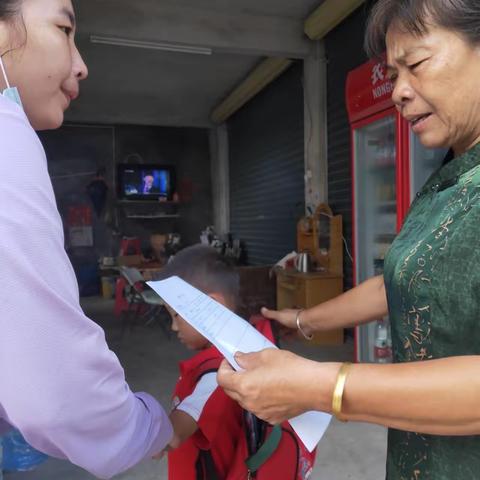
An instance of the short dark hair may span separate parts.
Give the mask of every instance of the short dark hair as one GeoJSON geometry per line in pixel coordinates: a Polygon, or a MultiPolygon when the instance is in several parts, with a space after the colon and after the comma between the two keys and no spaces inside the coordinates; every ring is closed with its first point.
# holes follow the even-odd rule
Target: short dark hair
{"type": "Polygon", "coordinates": [[[22,0],[0,0],[0,21],[4,21],[9,20],[20,12],[22,0]]]}
{"type": "MultiPolygon", "coordinates": [[[[0,22],[10,22],[13,24],[17,23],[14,21],[18,19],[18,20],[26,36],[26,29],[23,17],[21,13],[21,6],[23,0],[0,0],[0,22]]],[[[8,51],[1,51],[0,54],[2,57],[14,49],[9,47],[8,51]]],[[[26,42],[25,38],[24,45],[26,42]]]]}
{"type": "Polygon", "coordinates": [[[414,35],[421,36],[427,32],[429,25],[435,25],[460,34],[472,45],[480,45],[480,0],[378,0],[371,10],[367,23],[364,46],[368,56],[372,58],[379,58],[386,49],[386,38],[387,32],[391,25],[395,24],[414,35]]]}
{"type": "Polygon", "coordinates": [[[224,295],[226,299],[232,302],[232,306],[236,307],[238,303],[239,293],[239,275],[229,260],[220,254],[213,248],[202,244],[198,244],[184,249],[177,253],[169,263],[164,267],[156,278],[158,280],[166,279],[172,276],[177,276],[201,291],[206,294],[216,293],[220,293],[224,295]]]}

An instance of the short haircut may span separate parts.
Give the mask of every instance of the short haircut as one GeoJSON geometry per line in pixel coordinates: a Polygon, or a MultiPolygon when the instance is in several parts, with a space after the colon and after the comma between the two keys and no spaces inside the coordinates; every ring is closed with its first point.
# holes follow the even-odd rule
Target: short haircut
{"type": "Polygon", "coordinates": [[[156,277],[157,280],[162,280],[174,276],[179,277],[201,291],[206,294],[219,293],[223,295],[236,307],[238,303],[239,295],[239,275],[229,260],[224,257],[211,247],[199,244],[184,249],[177,253],[173,258],[161,271],[156,277]]]}
{"type": "Polygon", "coordinates": [[[378,0],[371,10],[367,23],[364,46],[368,56],[372,58],[379,58],[386,49],[386,37],[388,29],[393,25],[400,27],[405,31],[417,36],[423,36],[427,31],[429,26],[436,25],[459,34],[472,45],[480,45],[480,0],[378,0]]]}
{"type": "Polygon", "coordinates": [[[0,3],[0,21],[9,20],[20,13],[21,9],[22,1],[20,0],[2,0],[0,3]]]}

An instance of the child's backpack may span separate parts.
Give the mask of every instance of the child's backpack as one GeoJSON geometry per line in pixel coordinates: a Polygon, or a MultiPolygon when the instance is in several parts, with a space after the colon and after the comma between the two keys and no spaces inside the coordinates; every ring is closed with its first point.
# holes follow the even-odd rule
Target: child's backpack
{"type": "MultiPolygon", "coordinates": [[[[310,477],[315,459],[315,451],[309,453],[288,422],[284,422],[280,425],[272,426],[258,418],[249,412],[242,410],[244,435],[238,441],[234,460],[225,479],[220,479],[215,471],[214,463],[209,451],[201,450],[196,464],[197,474],[197,480],[246,480],[250,479],[263,480],[305,480],[310,477]]],[[[273,331],[271,322],[261,316],[255,316],[251,320],[257,330],[274,343],[278,344],[273,331]]],[[[212,359],[200,366],[201,370],[197,375],[197,381],[205,374],[218,370],[221,360],[212,359]]]]}

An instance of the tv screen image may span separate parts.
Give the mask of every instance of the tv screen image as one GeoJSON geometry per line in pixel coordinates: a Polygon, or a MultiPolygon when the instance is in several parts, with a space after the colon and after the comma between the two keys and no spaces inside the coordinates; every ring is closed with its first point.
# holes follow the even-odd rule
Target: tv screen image
{"type": "Polygon", "coordinates": [[[173,180],[171,167],[167,167],[140,165],[121,165],[119,168],[119,192],[122,198],[127,199],[170,199],[172,192],[173,180]]]}

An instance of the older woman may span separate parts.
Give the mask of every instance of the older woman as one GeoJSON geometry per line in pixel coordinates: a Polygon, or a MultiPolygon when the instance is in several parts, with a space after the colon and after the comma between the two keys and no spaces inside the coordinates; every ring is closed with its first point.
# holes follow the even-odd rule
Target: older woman
{"type": "Polygon", "coordinates": [[[343,420],[363,421],[389,426],[387,473],[388,480],[406,479],[465,480],[478,478],[480,470],[480,250],[480,97],[480,1],[473,0],[379,0],[373,10],[367,27],[366,44],[369,55],[378,56],[386,49],[388,73],[394,84],[393,102],[426,147],[451,147],[456,157],[434,174],[418,194],[401,231],[386,257],[384,276],[371,279],[337,298],[301,313],[291,310],[263,313],[289,327],[298,327],[305,333],[364,324],[389,313],[391,320],[395,363],[390,365],[315,363],[286,352],[268,350],[257,354],[239,355],[238,361],[246,370],[236,374],[225,363],[219,372],[219,383],[246,408],[274,424],[310,409],[332,412],[343,420]]]}

